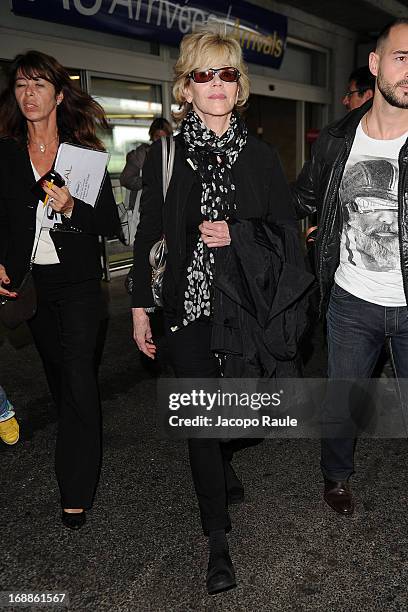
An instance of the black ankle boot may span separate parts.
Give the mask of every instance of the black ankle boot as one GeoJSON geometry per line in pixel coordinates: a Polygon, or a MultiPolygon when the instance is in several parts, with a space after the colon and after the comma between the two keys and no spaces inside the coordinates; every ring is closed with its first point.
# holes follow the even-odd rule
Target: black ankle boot
{"type": "Polygon", "coordinates": [[[228,590],[236,587],[236,582],[234,568],[229,554],[229,550],[225,532],[223,529],[216,531],[211,531],[209,535],[209,546],[210,550],[206,581],[207,587],[208,594],[214,594],[228,590]]]}

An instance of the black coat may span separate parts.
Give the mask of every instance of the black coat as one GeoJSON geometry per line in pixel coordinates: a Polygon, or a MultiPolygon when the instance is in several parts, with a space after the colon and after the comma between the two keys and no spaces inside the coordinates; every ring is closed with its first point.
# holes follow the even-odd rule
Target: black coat
{"type": "MultiPolygon", "coordinates": [[[[317,212],[318,235],[314,246],[316,255],[316,272],[320,287],[321,299],[320,310],[323,311],[327,305],[336,270],[340,260],[340,244],[343,219],[339,195],[339,190],[344,170],[354,141],[356,130],[362,118],[372,105],[371,99],[362,106],[349,113],[343,118],[335,122],[324,129],[313,147],[310,161],[306,162],[293,188],[294,200],[299,219],[317,212]]],[[[398,215],[399,225],[399,244],[404,291],[408,301],[408,146],[408,139],[400,150],[399,159],[398,215]]]]}
{"type": "Polygon", "coordinates": [[[228,357],[224,362],[223,373],[225,377],[270,377],[275,374],[278,378],[297,375],[296,362],[299,341],[307,325],[306,309],[307,305],[307,290],[314,281],[314,276],[306,271],[297,234],[292,231],[283,231],[278,226],[258,220],[251,219],[244,221],[236,221],[230,224],[231,246],[227,249],[223,249],[217,262],[217,271],[214,290],[213,317],[211,348],[214,352],[228,357]]]}
{"type": "MultiPolygon", "coordinates": [[[[1,139],[0,147],[0,264],[4,265],[14,287],[18,286],[28,269],[35,237],[36,215],[38,200],[31,191],[35,180],[27,149],[11,139],[1,139]]],[[[100,249],[97,235],[110,236],[121,236],[121,228],[116,204],[113,195],[109,177],[107,174],[95,208],[74,197],[75,205],[70,219],[63,218],[64,231],[50,231],[51,235],[66,276],[71,283],[101,277],[100,249]],[[68,231],[72,228],[81,231],[68,231]]]]}
{"type": "MultiPolygon", "coordinates": [[[[182,316],[183,300],[182,287],[187,264],[186,257],[186,208],[191,203],[192,193],[198,194],[197,183],[201,187],[198,175],[187,162],[183,139],[179,134],[175,139],[175,160],[173,173],[167,194],[165,205],[163,207],[161,141],[153,143],[143,169],[143,192],[141,200],[141,217],[134,244],[134,258],[132,304],[135,307],[150,307],[154,305],[151,290],[151,269],[148,259],[151,247],[165,233],[168,251],[163,287],[163,296],[165,309],[176,322],[182,316]]],[[[249,135],[247,143],[232,168],[236,191],[236,218],[241,219],[257,218],[273,223],[282,228],[297,232],[297,223],[289,188],[277,153],[275,148],[249,135]]]]}

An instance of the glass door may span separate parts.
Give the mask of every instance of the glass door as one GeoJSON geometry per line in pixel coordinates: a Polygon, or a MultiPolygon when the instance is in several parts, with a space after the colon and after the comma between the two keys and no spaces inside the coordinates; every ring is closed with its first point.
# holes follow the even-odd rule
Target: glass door
{"type": "Polygon", "coordinates": [[[248,108],[245,113],[245,120],[249,131],[268,143],[273,144],[277,147],[285,172],[286,176],[289,181],[294,181],[296,177],[296,122],[297,102],[293,100],[274,98],[266,96],[256,95],[251,95],[248,104],[248,108]]]}
{"type": "MultiPolygon", "coordinates": [[[[162,115],[162,95],[161,86],[156,84],[119,80],[113,78],[90,75],[90,93],[103,107],[107,116],[109,127],[109,132],[102,131],[99,135],[111,155],[108,167],[117,204],[125,202],[125,189],[120,186],[119,177],[125,165],[127,153],[136,148],[141,144],[150,142],[148,131],[153,119],[162,115]]],[[[124,268],[130,265],[132,258],[132,245],[123,245],[120,240],[106,240],[106,268],[105,273],[108,279],[111,271],[124,268]]]]}

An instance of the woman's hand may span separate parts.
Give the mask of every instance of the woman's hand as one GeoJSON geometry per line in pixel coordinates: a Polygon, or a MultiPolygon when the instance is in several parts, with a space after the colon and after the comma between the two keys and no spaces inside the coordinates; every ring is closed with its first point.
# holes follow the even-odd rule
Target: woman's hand
{"type": "Polygon", "coordinates": [[[43,181],[42,187],[49,197],[48,202],[52,209],[59,213],[66,215],[71,213],[73,209],[74,205],[74,201],[67,187],[65,186],[61,188],[47,181],[43,181]]]}
{"type": "Polygon", "coordinates": [[[143,308],[132,308],[133,328],[133,338],[137,345],[140,351],[150,358],[154,360],[156,352],[156,347],[152,340],[152,335],[149,318],[143,308]]]}
{"type": "Polygon", "coordinates": [[[11,281],[7,275],[4,265],[0,265],[0,296],[11,297],[9,298],[14,298],[19,297],[17,293],[12,291],[8,291],[3,285],[9,285],[11,281]]]}
{"type": "Polygon", "coordinates": [[[209,247],[221,247],[229,245],[231,241],[228,224],[224,221],[214,221],[216,222],[203,221],[203,223],[199,225],[199,229],[201,233],[201,238],[205,244],[209,247]]]}

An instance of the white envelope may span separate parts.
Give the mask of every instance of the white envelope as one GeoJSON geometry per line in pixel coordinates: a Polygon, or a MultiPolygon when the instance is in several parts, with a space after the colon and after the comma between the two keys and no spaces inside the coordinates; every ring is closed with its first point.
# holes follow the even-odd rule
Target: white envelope
{"type": "Polygon", "coordinates": [[[107,166],[110,157],[109,153],[67,143],[62,143],[59,147],[54,168],[62,177],[72,196],[81,200],[92,206],[96,204],[106,171],[107,166]]]}

